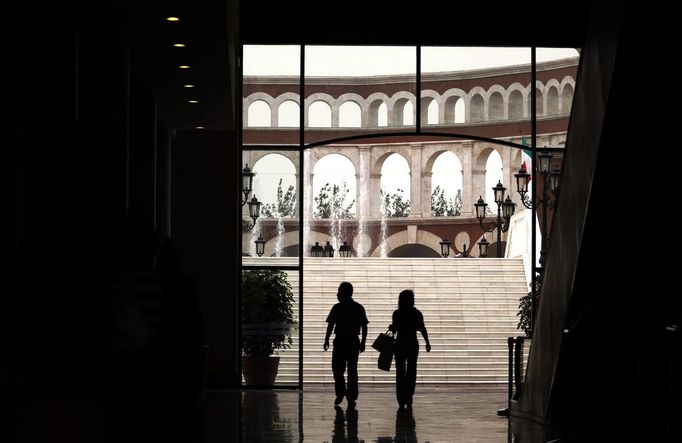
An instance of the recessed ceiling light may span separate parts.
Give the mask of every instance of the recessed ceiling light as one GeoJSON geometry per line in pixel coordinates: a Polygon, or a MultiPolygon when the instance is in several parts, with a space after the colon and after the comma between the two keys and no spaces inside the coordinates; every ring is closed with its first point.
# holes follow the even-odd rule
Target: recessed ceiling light
{"type": "Polygon", "coordinates": [[[186,84],[182,86],[185,88],[192,88],[195,86],[192,84],[186,84]]]}
{"type": "Polygon", "coordinates": [[[172,46],[179,48],[184,48],[186,45],[182,43],[176,43],[172,46]]]}
{"type": "Polygon", "coordinates": [[[199,102],[196,100],[188,100],[188,104],[189,103],[195,104],[199,102]]]}
{"type": "Polygon", "coordinates": [[[179,65],[179,69],[188,69],[191,67],[188,65],[179,65]]]}
{"type": "Polygon", "coordinates": [[[194,128],[201,130],[199,129],[203,129],[206,127],[202,126],[197,126],[194,128]]]}
{"type": "Polygon", "coordinates": [[[178,17],[172,16],[170,16],[166,18],[167,21],[172,22],[178,22],[180,19],[178,17]]]}

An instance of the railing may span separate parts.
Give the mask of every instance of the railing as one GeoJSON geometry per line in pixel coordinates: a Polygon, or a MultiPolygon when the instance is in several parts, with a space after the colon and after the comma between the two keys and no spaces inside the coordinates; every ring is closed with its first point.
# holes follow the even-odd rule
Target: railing
{"type": "Polygon", "coordinates": [[[521,336],[515,337],[508,337],[508,392],[507,407],[496,411],[499,416],[509,416],[512,400],[518,400],[521,394],[523,387],[523,370],[524,346],[525,340],[529,337],[521,336]]]}

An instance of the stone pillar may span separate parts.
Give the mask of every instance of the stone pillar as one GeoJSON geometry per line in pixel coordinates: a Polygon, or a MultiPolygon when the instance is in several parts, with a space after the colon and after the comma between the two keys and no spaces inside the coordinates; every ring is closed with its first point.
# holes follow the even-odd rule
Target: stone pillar
{"type": "Polygon", "coordinates": [[[389,107],[387,102],[387,125],[385,126],[390,127],[397,126],[394,122],[394,111],[393,107],[389,107]]]}
{"type": "Polygon", "coordinates": [[[304,223],[306,214],[311,221],[313,218],[314,199],[313,192],[313,182],[314,174],[310,173],[308,176],[308,185],[304,185],[304,191],[300,194],[304,196],[304,211],[301,215],[301,222],[304,223]]]}
{"type": "Polygon", "coordinates": [[[410,157],[411,161],[410,174],[410,182],[411,186],[410,193],[410,205],[411,209],[409,217],[413,218],[418,217],[422,217],[422,175],[421,152],[422,147],[421,144],[415,144],[410,146],[410,157]]]}
{"type": "Polygon", "coordinates": [[[432,181],[433,172],[421,172],[421,182],[422,190],[421,194],[422,202],[422,207],[421,211],[422,217],[431,217],[431,203],[432,181]]]}
{"type": "Polygon", "coordinates": [[[512,150],[509,146],[505,146],[501,148],[502,152],[501,159],[502,159],[503,179],[503,184],[507,189],[506,193],[512,197],[511,193],[516,193],[516,187],[515,178],[512,173],[516,172],[512,166],[512,150]]]}
{"type": "Polygon", "coordinates": [[[279,107],[277,106],[273,103],[269,102],[268,105],[269,105],[271,110],[270,127],[274,127],[272,128],[278,127],[278,122],[279,118],[278,117],[279,107]]]}
{"type": "Polygon", "coordinates": [[[333,103],[330,105],[331,109],[331,127],[334,128],[338,128],[339,126],[339,106],[337,103],[333,103]]]}
{"type": "Polygon", "coordinates": [[[473,217],[475,216],[473,204],[478,198],[478,194],[475,195],[474,188],[473,161],[473,142],[465,142],[461,144],[462,148],[460,158],[462,166],[462,217],[473,217]]]}
{"type": "Polygon", "coordinates": [[[358,218],[363,217],[367,218],[371,216],[370,211],[370,204],[372,192],[370,174],[371,152],[371,148],[362,146],[364,147],[359,147],[359,172],[356,176],[356,194],[357,214],[358,218]],[[364,196],[362,190],[362,185],[365,185],[364,196]]]}
{"type": "MultiPolygon", "coordinates": [[[[483,167],[482,169],[472,168],[472,183],[473,193],[472,197],[469,202],[463,199],[463,205],[465,208],[468,204],[470,206],[474,216],[475,216],[474,208],[473,206],[480,197],[486,200],[485,194],[486,192],[485,187],[486,171],[483,167]]],[[[486,201],[491,209],[494,205],[496,210],[495,202],[486,201]]]]}
{"type": "Polygon", "coordinates": [[[380,186],[381,174],[379,173],[377,174],[370,174],[370,188],[371,198],[370,196],[371,208],[370,213],[373,218],[381,218],[381,201],[380,186]]]}

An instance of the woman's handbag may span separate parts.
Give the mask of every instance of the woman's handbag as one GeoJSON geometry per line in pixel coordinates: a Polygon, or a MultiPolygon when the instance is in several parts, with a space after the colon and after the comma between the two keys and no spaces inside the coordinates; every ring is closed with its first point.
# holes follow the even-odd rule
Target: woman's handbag
{"type": "Polygon", "coordinates": [[[390,370],[392,359],[393,361],[394,347],[394,337],[392,332],[387,331],[386,333],[381,333],[375,340],[372,345],[372,347],[380,352],[378,360],[378,369],[386,371],[390,370]]]}

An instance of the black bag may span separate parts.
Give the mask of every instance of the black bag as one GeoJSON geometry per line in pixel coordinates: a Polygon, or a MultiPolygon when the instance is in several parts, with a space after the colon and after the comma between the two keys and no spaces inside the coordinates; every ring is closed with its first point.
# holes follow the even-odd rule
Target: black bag
{"type": "Polygon", "coordinates": [[[387,333],[381,333],[375,340],[372,345],[372,347],[380,352],[378,360],[378,369],[386,371],[390,370],[392,359],[393,361],[394,347],[394,340],[393,333],[387,333]]]}

